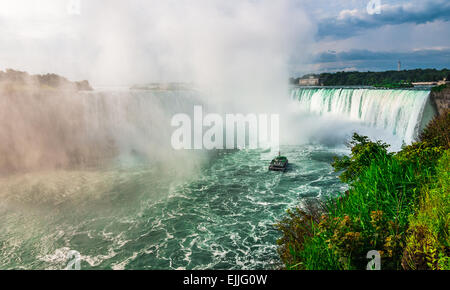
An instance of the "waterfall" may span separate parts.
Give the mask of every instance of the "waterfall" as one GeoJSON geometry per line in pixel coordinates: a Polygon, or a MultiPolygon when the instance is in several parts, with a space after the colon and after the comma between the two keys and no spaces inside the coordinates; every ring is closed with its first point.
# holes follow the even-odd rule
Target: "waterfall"
{"type": "Polygon", "coordinates": [[[180,156],[183,152],[176,154],[171,151],[170,140],[171,127],[170,119],[174,113],[192,111],[193,104],[199,103],[196,91],[152,91],[128,90],[104,90],[80,93],[60,91],[51,93],[31,92],[21,92],[1,95],[0,102],[0,157],[0,175],[20,171],[46,169],[100,166],[107,165],[112,162],[133,161],[131,158],[151,160],[181,160],[180,156]]]}
{"type": "Polygon", "coordinates": [[[398,137],[408,145],[417,138],[419,132],[435,113],[429,101],[429,90],[400,90],[360,88],[294,88],[291,92],[291,99],[296,100],[299,108],[303,111],[308,113],[334,117],[359,122],[366,126],[373,127],[386,130],[393,135],[398,137]]]}
{"type": "MultiPolygon", "coordinates": [[[[67,92],[42,93],[36,92],[21,92],[3,95],[0,99],[0,140],[0,174],[24,170],[63,168],[82,166],[95,166],[107,163],[140,160],[172,160],[179,163],[184,152],[173,152],[170,143],[170,135],[172,131],[170,120],[174,113],[191,112],[194,104],[201,104],[201,100],[206,98],[198,91],[152,91],[128,90],[99,90],[92,92],[71,93],[67,92]]],[[[358,122],[364,127],[374,127],[390,134],[408,144],[414,140],[420,131],[436,112],[429,103],[429,90],[403,90],[328,88],[294,88],[291,92],[291,96],[302,111],[326,117],[330,116],[338,120],[358,122]]],[[[317,127],[310,133],[320,139],[323,134],[336,136],[335,128],[327,130],[317,127]]],[[[348,128],[357,130],[358,124],[349,124],[348,128]]],[[[295,137],[294,130],[289,130],[289,137],[295,137]]],[[[301,134],[306,134],[304,127],[301,134]]]]}

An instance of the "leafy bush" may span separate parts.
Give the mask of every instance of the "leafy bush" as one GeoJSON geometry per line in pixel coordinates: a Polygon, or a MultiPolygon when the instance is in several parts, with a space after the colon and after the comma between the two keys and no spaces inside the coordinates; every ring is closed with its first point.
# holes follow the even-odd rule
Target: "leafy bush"
{"type": "Polygon", "coordinates": [[[278,251],[282,259],[285,263],[288,269],[296,269],[300,268],[300,263],[299,265],[300,257],[296,255],[304,250],[304,245],[306,240],[312,238],[314,235],[313,225],[318,222],[317,212],[308,212],[299,208],[295,208],[294,210],[287,210],[287,217],[280,221],[276,226],[283,234],[282,238],[278,240],[279,247],[278,251]]]}
{"type": "Polygon", "coordinates": [[[439,116],[435,117],[427,126],[419,136],[421,142],[427,142],[432,145],[436,147],[440,146],[446,149],[450,149],[450,109],[447,109],[444,113],[439,116]]]}
{"type": "Polygon", "coordinates": [[[318,226],[322,217],[320,217],[321,210],[317,208],[305,210],[297,208],[287,212],[288,216],[281,221],[275,226],[283,233],[282,237],[278,241],[279,246],[278,251],[281,258],[284,262],[287,269],[307,269],[305,270],[318,269],[322,270],[331,269],[336,269],[340,267],[340,264],[332,253],[327,247],[325,240],[318,234],[319,230],[318,226]]]}
{"type": "Polygon", "coordinates": [[[351,148],[351,157],[345,156],[339,159],[340,158],[335,157],[332,166],[334,167],[336,172],[343,170],[345,171],[340,175],[340,179],[344,182],[351,182],[355,180],[371,163],[374,159],[383,158],[382,156],[388,156],[387,149],[390,146],[379,141],[375,143],[370,141],[367,136],[361,136],[356,133],[353,133],[352,140],[348,143],[351,148]]]}
{"type": "Polygon", "coordinates": [[[443,84],[441,85],[432,87],[431,91],[434,92],[440,92],[444,89],[448,87],[448,85],[447,84],[443,84]]]}

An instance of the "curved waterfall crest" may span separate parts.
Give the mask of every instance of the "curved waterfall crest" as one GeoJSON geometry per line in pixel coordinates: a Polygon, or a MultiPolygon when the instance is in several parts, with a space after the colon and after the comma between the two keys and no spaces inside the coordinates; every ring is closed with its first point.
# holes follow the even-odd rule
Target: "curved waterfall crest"
{"type": "Polygon", "coordinates": [[[323,116],[328,116],[348,119],[348,120],[360,122],[367,126],[374,127],[386,130],[396,136],[400,137],[405,143],[409,144],[415,140],[424,122],[428,122],[434,114],[428,100],[430,91],[428,90],[409,90],[357,88],[293,88],[291,92],[291,99],[298,101],[298,106],[302,111],[323,116]]]}

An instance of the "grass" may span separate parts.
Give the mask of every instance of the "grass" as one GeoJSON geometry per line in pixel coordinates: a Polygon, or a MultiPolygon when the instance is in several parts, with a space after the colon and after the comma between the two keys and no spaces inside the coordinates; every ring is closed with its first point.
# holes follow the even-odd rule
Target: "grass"
{"type": "Polygon", "coordinates": [[[436,182],[429,185],[425,188],[421,197],[417,213],[411,216],[409,220],[410,224],[404,256],[402,262],[404,269],[435,269],[450,270],[450,262],[449,255],[450,243],[449,234],[450,212],[450,150],[447,150],[439,161],[437,169],[436,182]]]}

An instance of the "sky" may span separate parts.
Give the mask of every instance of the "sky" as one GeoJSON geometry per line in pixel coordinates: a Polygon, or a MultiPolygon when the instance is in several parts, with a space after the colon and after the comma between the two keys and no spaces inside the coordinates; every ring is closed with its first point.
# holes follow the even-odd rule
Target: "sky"
{"type": "MultiPolygon", "coordinates": [[[[326,1],[324,0],[306,1],[307,10],[317,25],[314,47],[314,55],[308,65],[310,71],[349,71],[353,70],[366,71],[396,70],[399,59],[403,69],[426,68],[434,68],[441,69],[450,67],[450,0],[415,0],[409,1],[387,0],[374,1],[354,0],[326,1]],[[379,2],[378,10],[369,3],[379,2]]],[[[302,71],[303,67],[294,67],[292,71],[302,71]]]]}
{"type": "Polygon", "coordinates": [[[121,85],[157,81],[210,81],[233,80],[233,84],[250,80],[249,75],[260,83],[274,79],[311,73],[355,70],[364,71],[396,70],[399,59],[404,69],[423,68],[450,68],[450,0],[414,0],[410,1],[388,0],[276,0],[132,0],[128,1],[112,0],[0,0],[0,69],[11,68],[36,73],[57,73],[74,80],[88,79],[96,85],[121,85]],[[272,74],[263,71],[277,72],[272,74]]]}

